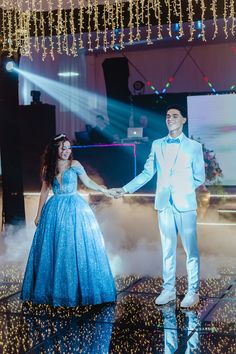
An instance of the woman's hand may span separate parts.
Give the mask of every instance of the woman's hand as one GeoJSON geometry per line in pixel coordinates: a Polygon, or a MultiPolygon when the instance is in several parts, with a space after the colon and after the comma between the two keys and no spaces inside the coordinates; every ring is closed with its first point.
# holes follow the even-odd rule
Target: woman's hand
{"type": "Polygon", "coordinates": [[[113,189],[109,189],[108,191],[113,198],[118,199],[124,195],[125,194],[125,190],[122,188],[111,188],[113,189]]]}
{"type": "Polygon", "coordinates": [[[100,191],[107,197],[113,198],[114,197],[112,193],[111,194],[109,188],[108,190],[106,186],[102,185],[100,185],[101,189],[100,191]]]}
{"type": "Polygon", "coordinates": [[[39,219],[40,219],[37,215],[34,221],[36,227],[37,227],[39,223],[39,219]]]}

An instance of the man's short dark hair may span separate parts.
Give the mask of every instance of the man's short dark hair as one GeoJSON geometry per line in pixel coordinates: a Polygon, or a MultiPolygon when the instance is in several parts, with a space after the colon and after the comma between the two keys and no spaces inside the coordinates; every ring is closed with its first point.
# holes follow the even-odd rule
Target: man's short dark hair
{"type": "Polygon", "coordinates": [[[173,105],[169,105],[166,110],[166,112],[171,109],[175,109],[179,111],[180,112],[182,116],[186,118],[187,117],[187,113],[186,109],[182,106],[177,104],[171,104],[173,105]]]}

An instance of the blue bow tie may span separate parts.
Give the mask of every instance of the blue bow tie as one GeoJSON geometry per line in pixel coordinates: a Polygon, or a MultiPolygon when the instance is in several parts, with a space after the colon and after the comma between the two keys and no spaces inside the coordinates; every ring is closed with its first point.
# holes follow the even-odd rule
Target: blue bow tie
{"type": "Polygon", "coordinates": [[[168,145],[169,144],[176,144],[174,143],[179,144],[180,144],[180,139],[178,138],[175,139],[169,138],[167,140],[168,145]]]}

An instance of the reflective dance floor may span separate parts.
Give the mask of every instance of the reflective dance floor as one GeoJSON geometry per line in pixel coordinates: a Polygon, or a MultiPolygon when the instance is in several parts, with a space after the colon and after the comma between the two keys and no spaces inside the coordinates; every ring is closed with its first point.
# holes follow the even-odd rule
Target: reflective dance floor
{"type": "Polygon", "coordinates": [[[201,300],[199,305],[192,309],[186,310],[180,310],[180,303],[186,288],[186,277],[177,278],[177,301],[171,303],[167,306],[159,307],[155,305],[154,301],[161,288],[161,278],[147,277],[135,275],[116,278],[118,297],[116,304],[107,304],[74,308],[54,308],[44,305],[33,306],[29,303],[22,303],[19,298],[23,273],[21,269],[15,264],[8,264],[0,267],[0,352],[4,354],[27,353],[92,353],[96,354],[105,353],[230,353],[236,354],[236,269],[230,268],[221,268],[219,277],[212,278],[201,281],[201,300]]]}
{"type": "MultiPolygon", "coordinates": [[[[200,304],[194,308],[186,310],[180,310],[180,302],[183,297],[187,287],[186,277],[177,271],[177,301],[161,307],[155,306],[155,298],[161,289],[161,255],[156,216],[153,206],[153,196],[141,198],[137,196],[115,201],[92,198],[92,204],[104,233],[107,250],[114,269],[119,269],[118,274],[136,274],[116,277],[118,296],[116,303],[74,308],[55,308],[44,305],[33,306],[29,303],[24,303],[19,299],[23,275],[22,261],[26,261],[35,228],[32,226],[29,230],[30,237],[24,232],[14,231],[0,242],[0,354],[19,354],[24,353],[41,354],[65,354],[82,353],[86,354],[125,353],[133,354],[138,353],[188,353],[236,354],[236,276],[235,253],[236,197],[223,198],[216,204],[213,199],[207,211],[199,220],[198,231],[201,260],[201,273],[200,304]],[[230,260],[229,265],[221,266],[230,260]],[[159,275],[154,272],[159,270],[159,275]]],[[[38,196],[26,196],[26,214],[28,222],[32,222],[37,208],[38,196]]],[[[185,258],[179,246],[177,263],[185,268],[185,258]]]]}

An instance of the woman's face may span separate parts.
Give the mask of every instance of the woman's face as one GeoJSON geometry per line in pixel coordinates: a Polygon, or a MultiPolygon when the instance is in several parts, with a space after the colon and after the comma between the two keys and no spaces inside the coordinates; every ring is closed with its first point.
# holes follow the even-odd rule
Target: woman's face
{"type": "Polygon", "coordinates": [[[66,142],[61,142],[58,148],[58,158],[61,160],[68,160],[71,154],[71,145],[69,141],[64,141],[66,142]]]}

